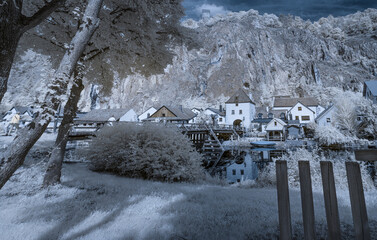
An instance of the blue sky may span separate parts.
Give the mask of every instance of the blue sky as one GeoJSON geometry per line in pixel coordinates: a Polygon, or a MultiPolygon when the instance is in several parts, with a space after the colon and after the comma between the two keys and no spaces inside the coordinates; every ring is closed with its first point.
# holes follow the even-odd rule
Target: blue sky
{"type": "Polygon", "coordinates": [[[221,14],[231,11],[237,11],[253,9],[257,10],[261,13],[273,13],[277,15],[284,14],[289,14],[302,17],[304,19],[317,20],[321,17],[327,17],[328,15],[339,16],[346,15],[357,11],[361,11],[367,8],[377,8],[377,0],[301,0],[184,0],[183,3],[186,13],[186,18],[191,18],[198,19],[202,9],[210,9],[212,15],[221,14]]]}

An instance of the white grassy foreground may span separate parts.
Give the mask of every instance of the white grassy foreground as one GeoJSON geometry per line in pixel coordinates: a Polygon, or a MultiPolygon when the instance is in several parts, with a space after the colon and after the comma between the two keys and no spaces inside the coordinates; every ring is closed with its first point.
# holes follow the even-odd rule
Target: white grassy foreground
{"type": "MultiPolygon", "coordinates": [[[[278,235],[278,222],[276,192],[275,188],[254,188],[205,184],[163,183],[133,179],[89,171],[84,164],[64,164],[62,185],[46,189],[41,189],[45,160],[42,150],[51,142],[45,139],[31,153],[25,164],[0,191],[0,230],[2,239],[276,239],[278,235]]],[[[348,193],[339,190],[338,195],[343,239],[353,239],[352,220],[348,193]]],[[[298,190],[291,190],[291,201],[293,228],[294,235],[300,240],[303,236],[300,196],[298,190]]],[[[377,239],[377,195],[375,190],[366,192],[366,198],[372,238],[377,239]]],[[[323,197],[319,191],[314,196],[316,212],[317,237],[326,238],[326,224],[323,197]]]]}

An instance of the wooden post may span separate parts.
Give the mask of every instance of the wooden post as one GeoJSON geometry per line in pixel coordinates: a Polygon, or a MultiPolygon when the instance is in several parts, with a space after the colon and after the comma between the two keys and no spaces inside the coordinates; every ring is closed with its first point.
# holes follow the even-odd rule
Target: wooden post
{"type": "Polygon", "coordinates": [[[370,234],[370,229],[369,229],[367,213],[361,176],[359,163],[355,162],[346,162],[347,177],[349,189],[351,205],[356,239],[361,240],[366,240],[371,239],[370,234]]]}
{"type": "Polygon", "coordinates": [[[310,170],[310,165],[309,161],[298,161],[299,168],[300,186],[301,195],[302,211],[303,215],[304,235],[306,240],[312,240],[316,239],[315,236],[315,227],[314,206],[313,201],[312,186],[310,170]]]}
{"type": "Polygon", "coordinates": [[[281,240],[292,239],[291,218],[290,207],[289,194],[288,181],[287,166],[287,162],[278,160],[276,163],[276,170],[277,190],[278,204],[279,220],[280,238],[281,240]]]}
{"type": "Polygon", "coordinates": [[[340,228],[339,216],[337,200],[336,193],[332,162],[326,161],[320,161],[322,179],[324,198],[326,212],[326,216],[328,228],[328,239],[333,240],[340,240],[341,235],[340,228]]]}

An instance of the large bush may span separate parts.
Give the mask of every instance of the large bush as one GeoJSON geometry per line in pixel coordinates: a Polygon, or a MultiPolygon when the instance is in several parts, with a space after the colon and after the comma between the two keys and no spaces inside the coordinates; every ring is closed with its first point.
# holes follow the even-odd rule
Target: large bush
{"type": "Polygon", "coordinates": [[[128,123],[120,123],[113,126],[106,126],[100,130],[90,144],[89,148],[86,152],[86,156],[91,163],[91,169],[97,171],[110,171],[124,176],[165,181],[193,181],[201,178],[203,173],[201,167],[202,159],[202,155],[197,152],[188,138],[181,134],[175,126],[165,126],[158,124],[148,124],[140,125],[128,123]]]}

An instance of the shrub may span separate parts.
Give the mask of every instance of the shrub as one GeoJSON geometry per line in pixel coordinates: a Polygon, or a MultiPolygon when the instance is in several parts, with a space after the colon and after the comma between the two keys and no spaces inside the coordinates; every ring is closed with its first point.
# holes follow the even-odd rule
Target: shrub
{"type": "Polygon", "coordinates": [[[169,181],[194,181],[201,177],[203,173],[201,168],[202,156],[195,149],[189,139],[183,135],[173,126],[165,126],[158,124],[148,124],[140,125],[128,123],[119,123],[112,126],[106,126],[100,130],[90,144],[89,148],[86,152],[86,156],[90,162],[90,169],[97,171],[110,171],[124,176],[154,180],[169,181]]]}

